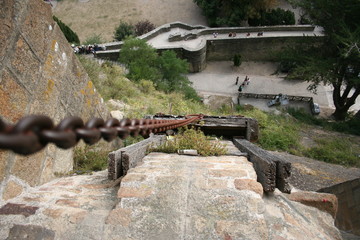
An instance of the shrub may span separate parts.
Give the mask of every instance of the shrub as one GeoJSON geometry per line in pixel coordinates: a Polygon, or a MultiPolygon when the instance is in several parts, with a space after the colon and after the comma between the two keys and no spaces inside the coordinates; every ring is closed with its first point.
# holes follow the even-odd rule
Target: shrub
{"type": "Polygon", "coordinates": [[[174,138],[166,141],[164,144],[156,148],[152,148],[148,151],[154,152],[155,151],[160,152],[171,153],[175,153],[179,150],[189,149],[193,149],[197,150],[199,155],[206,156],[216,156],[223,155],[227,153],[226,147],[218,141],[210,141],[210,138],[204,135],[202,131],[191,128],[182,128],[174,138]]]}
{"type": "Polygon", "coordinates": [[[241,65],[241,55],[239,54],[235,54],[233,58],[233,59],[234,66],[238,66],[237,67],[241,65]]]}
{"type": "Polygon", "coordinates": [[[148,20],[142,20],[135,24],[135,32],[136,36],[140,36],[149,32],[155,29],[155,25],[148,20]]]}
{"type": "Polygon", "coordinates": [[[114,39],[120,41],[124,40],[127,37],[134,35],[134,28],[131,24],[124,22],[121,21],[118,27],[116,27],[114,34],[114,39]]]}
{"type": "Polygon", "coordinates": [[[140,80],[139,84],[138,85],[139,89],[144,93],[149,94],[153,93],[155,91],[155,87],[153,82],[148,80],[140,80]]]}
{"type": "Polygon", "coordinates": [[[54,21],[56,21],[64,35],[69,43],[81,44],[80,43],[80,41],[78,35],[64,23],[55,16],[53,16],[54,21]]]}

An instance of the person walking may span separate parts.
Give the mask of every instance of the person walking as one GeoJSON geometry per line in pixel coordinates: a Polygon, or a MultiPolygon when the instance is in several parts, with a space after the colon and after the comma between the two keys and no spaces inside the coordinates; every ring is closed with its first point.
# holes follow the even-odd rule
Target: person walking
{"type": "Polygon", "coordinates": [[[243,89],[243,86],[241,84],[238,89],[238,92],[241,93],[243,89]]]}
{"type": "Polygon", "coordinates": [[[239,80],[239,76],[237,76],[235,85],[237,85],[239,80]]]}

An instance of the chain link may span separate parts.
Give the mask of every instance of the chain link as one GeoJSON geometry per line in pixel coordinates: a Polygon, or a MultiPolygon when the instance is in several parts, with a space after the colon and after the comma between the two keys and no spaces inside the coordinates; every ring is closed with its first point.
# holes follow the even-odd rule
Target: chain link
{"type": "Polygon", "coordinates": [[[141,119],[124,119],[120,120],[112,118],[105,121],[101,118],[92,118],[84,124],[83,120],[79,117],[70,117],[63,119],[56,127],[49,117],[42,115],[33,115],[27,116],[21,119],[14,125],[8,125],[0,118],[0,149],[7,149],[19,154],[26,155],[32,154],[37,152],[44,148],[49,143],[54,143],[58,148],[67,149],[73,147],[82,139],[86,144],[91,145],[96,143],[102,138],[106,141],[110,142],[117,137],[124,139],[129,136],[135,136],[140,135],[147,137],[151,133],[158,133],[184,126],[195,121],[202,119],[204,115],[191,115],[185,116],[185,119],[177,120],[141,119]]]}

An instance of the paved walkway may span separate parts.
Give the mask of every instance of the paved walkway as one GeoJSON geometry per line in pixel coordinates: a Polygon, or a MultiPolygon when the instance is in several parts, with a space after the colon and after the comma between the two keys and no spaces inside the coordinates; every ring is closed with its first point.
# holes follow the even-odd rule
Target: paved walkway
{"type": "Polygon", "coordinates": [[[147,43],[157,49],[162,48],[180,47],[188,49],[195,50],[202,48],[205,44],[207,40],[235,39],[250,38],[265,38],[278,37],[313,36],[323,36],[323,29],[319,27],[315,27],[314,31],[275,31],[263,32],[263,36],[257,36],[257,32],[253,32],[248,36],[244,33],[237,33],[235,37],[229,37],[228,33],[219,33],[215,39],[212,33],[217,31],[217,28],[212,28],[213,32],[207,34],[201,35],[194,39],[182,40],[171,42],[168,40],[170,35],[177,34],[185,35],[191,33],[195,34],[202,31],[207,29],[199,29],[189,30],[182,28],[172,28],[167,32],[163,32],[158,35],[147,41],[147,43]]]}
{"type": "MultiPolygon", "coordinates": [[[[273,75],[276,71],[276,64],[268,62],[245,62],[238,68],[233,67],[233,63],[229,61],[222,61],[220,62],[208,62],[205,70],[199,73],[188,74],[188,78],[192,82],[194,87],[200,94],[211,95],[231,96],[236,104],[236,100],[239,86],[244,80],[246,75],[250,78],[250,84],[245,86],[243,93],[252,93],[277,94],[281,93],[289,95],[302,96],[314,97],[314,102],[319,103],[321,107],[327,107],[334,108],[332,97],[332,86],[319,86],[316,95],[306,90],[309,83],[301,81],[294,81],[285,80],[283,75],[273,75]],[[239,84],[235,85],[236,77],[239,76],[239,84]]],[[[267,101],[261,102],[251,99],[246,99],[247,103],[264,110],[269,110],[265,102],[267,101]]],[[[360,98],[358,98],[356,103],[350,110],[360,110],[360,98]]]]}

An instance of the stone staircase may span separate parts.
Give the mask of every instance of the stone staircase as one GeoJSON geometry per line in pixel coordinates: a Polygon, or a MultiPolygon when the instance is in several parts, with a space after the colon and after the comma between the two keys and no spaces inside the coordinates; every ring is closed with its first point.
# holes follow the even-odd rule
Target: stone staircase
{"type": "MultiPolygon", "coordinates": [[[[289,200],[286,194],[276,191],[270,194],[264,194],[261,184],[256,181],[257,177],[253,167],[246,157],[235,154],[227,156],[213,157],[183,156],[175,154],[151,153],[144,158],[142,164],[129,170],[127,174],[122,180],[120,188],[112,187],[107,177],[107,171],[98,172],[91,175],[71,176],[58,179],[38,187],[33,188],[8,202],[0,204],[0,239],[85,239],[125,239],[129,240],[152,239],[223,239],[227,240],[244,239],[275,239],[279,240],[290,239],[341,239],[339,232],[334,225],[334,219],[329,213],[289,200]]],[[[234,147],[227,143],[230,148],[235,151],[234,147]]]]}

